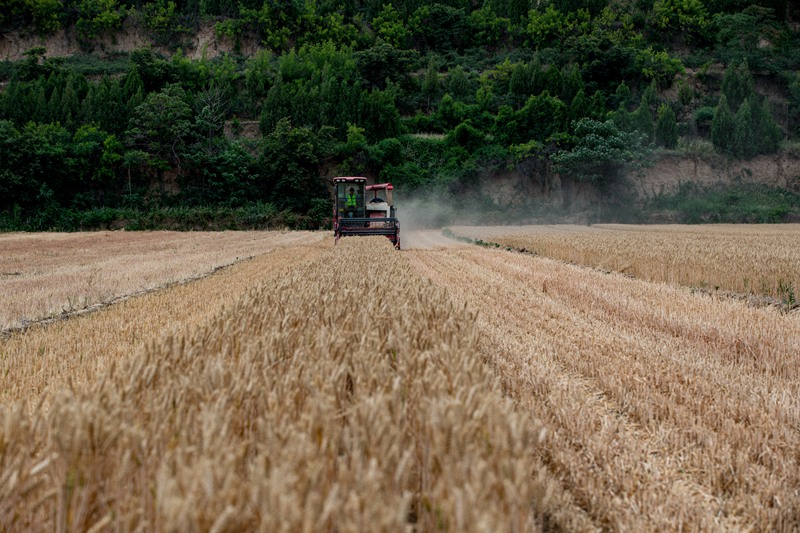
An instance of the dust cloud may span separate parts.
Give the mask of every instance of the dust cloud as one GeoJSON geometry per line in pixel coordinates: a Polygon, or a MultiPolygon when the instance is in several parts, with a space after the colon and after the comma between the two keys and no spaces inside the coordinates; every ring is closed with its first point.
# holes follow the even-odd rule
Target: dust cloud
{"type": "Polygon", "coordinates": [[[585,212],[567,214],[544,206],[526,208],[522,206],[504,207],[482,198],[465,195],[460,197],[433,193],[426,195],[415,194],[407,196],[395,193],[396,216],[399,220],[401,229],[401,241],[403,249],[428,249],[462,245],[464,243],[441,235],[444,228],[461,228],[455,233],[476,236],[476,229],[481,234],[494,227],[493,233],[507,234],[518,226],[534,226],[561,224],[575,224],[586,225],[589,218],[585,212]]]}
{"type": "Polygon", "coordinates": [[[454,219],[457,212],[454,206],[445,199],[438,199],[434,196],[430,198],[408,198],[398,197],[396,204],[397,208],[396,215],[399,220],[401,231],[401,245],[403,250],[426,249],[433,249],[460,245],[459,241],[454,240],[442,235],[442,229],[448,225],[454,219]]]}

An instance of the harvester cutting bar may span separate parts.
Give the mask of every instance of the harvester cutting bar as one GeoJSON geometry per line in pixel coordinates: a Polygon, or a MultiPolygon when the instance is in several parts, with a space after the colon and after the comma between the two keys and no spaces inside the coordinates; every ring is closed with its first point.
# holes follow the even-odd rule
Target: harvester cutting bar
{"type": "Polygon", "coordinates": [[[341,236],[356,235],[395,235],[398,230],[398,222],[396,218],[347,218],[339,220],[339,232],[341,236]]]}

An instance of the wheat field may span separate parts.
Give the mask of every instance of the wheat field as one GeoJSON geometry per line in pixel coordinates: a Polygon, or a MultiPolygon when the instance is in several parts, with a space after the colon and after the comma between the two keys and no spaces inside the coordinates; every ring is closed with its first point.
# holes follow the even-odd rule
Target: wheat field
{"type": "Polygon", "coordinates": [[[796,531],[800,523],[800,315],[708,293],[532,255],[450,241],[430,232],[408,237],[409,251],[395,252],[385,238],[348,238],[334,247],[328,234],[307,234],[202,279],[139,296],[74,319],[33,327],[0,340],[0,530],[134,531],[796,531]]]}
{"type": "Polygon", "coordinates": [[[671,225],[633,226],[629,225],[482,227],[453,227],[455,235],[491,242],[535,254],[606,270],[624,273],[638,278],[705,289],[730,291],[744,295],[771,296],[794,306],[800,299],[800,224],[777,225],[725,225],[685,226],[671,225]]]}
{"type": "MultiPolygon", "coordinates": [[[[478,351],[474,315],[449,301],[445,291],[417,278],[384,238],[349,240],[270,275],[193,328],[152,339],[132,357],[119,357],[96,379],[76,387],[69,378],[45,405],[26,406],[36,395],[4,403],[0,416],[0,526],[4,529],[222,531],[310,531],[489,530],[526,531],[538,528],[548,501],[550,483],[536,471],[530,452],[543,438],[544,429],[500,393],[478,351]]],[[[80,318],[85,332],[99,314],[80,318]]],[[[51,328],[25,333],[47,336],[51,328]]]]}
{"type": "Polygon", "coordinates": [[[268,252],[278,246],[301,242],[310,237],[304,232],[137,232],[103,231],[94,233],[46,233],[30,234],[14,233],[0,234],[0,331],[27,325],[41,319],[98,307],[135,294],[140,294],[201,277],[224,266],[268,252]]]}

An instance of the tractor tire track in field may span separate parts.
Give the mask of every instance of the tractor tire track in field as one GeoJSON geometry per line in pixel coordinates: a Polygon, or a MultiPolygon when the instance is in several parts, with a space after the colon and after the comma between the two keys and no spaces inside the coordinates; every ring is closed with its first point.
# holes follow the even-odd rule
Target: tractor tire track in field
{"type": "Polygon", "coordinates": [[[565,529],[656,530],[793,530],[800,522],[800,468],[795,443],[800,441],[799,371],[800,320],[770,309],[749,309],[742,303],[719,300],[682,289],[639,281],[541,258],[477,247],[460,245],[407,252],[413,266],[423,276],[448,289],[450,296],[478,312],[481,349],[508,394],[548,428],[545,445],[538,448],[539,459],[563,488],[564,512],[553,521],[565,529]]]}

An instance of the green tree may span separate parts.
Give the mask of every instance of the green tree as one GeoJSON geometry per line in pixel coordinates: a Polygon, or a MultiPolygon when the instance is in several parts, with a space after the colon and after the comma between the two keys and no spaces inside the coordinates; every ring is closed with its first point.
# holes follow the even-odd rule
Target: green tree
{"type": "Polygon", "coordinates": [[[264,178],[258,186],[278,207],[304,213],[311,209],[313,199],[326,197],[325,185],[319,174],[318,167],[321,155],[317,137],[310,129],[293,127],[287,118],[278,121],[275,128],[265,137],[262,154],[259,160],[259,166],[265,170],[264,178]]]}
{"type": "Polygon", "coordinates": [[[60,30],[62,23],[62,18],[64,14],[64,7],[61,1],[57,0],[24,0],[25,8],[30,12],[33,23],[40,34],[50,34],[60,30]]]}
{"type": "Polygon", "coordinates": [[[714,116],[711,123],[711,140],[716,150],[721,153],[731,155],[735,155],[738,150],[736,143],[736,124],[733,113],[731,111],[726,96],[723,94],[714,112],[714,116]]]}
{"type": "Polygon", "coordinates": [[[682,80],[679,85],[678,92],[678,99],[681,104],[684,108],[690,105],[694,97],[694,93],[692,89],[689,84],[682,80]]]}
{"type": "Polygon", "coordinates": [[[585,92],[581,89],[572,100],[569,107],[568,116],[568,122],[569,130],[572,130],[575,124],[583,118],[585,118],[589,116],[591,112],[590,108],[590,104],[584,93],[585,92]]]}
{"type": "Polygon", "coordinates": [[[81,189],[78,178],[71,170],[69,165],[64,163],[69,159],[72,140],[72,135],[62,126],[58,124],[37,124],[29,121],[22,130],[22,152],[24,156],[19,162],[22,167],[18,170],[24,177],[46,187],[44,194],[48,200],[52,200],[52,205],[56,208],[60,205],[67,205],[76,192],[81,189]]]}
{"type": "Polygon", "coordinates": [[[469,16],[469,27],[474,39],[473,44],[485,46],[497,46],[509,39],[512,29],[510,18],[498,16],[490,6],[484,5],[483,7],[472,11],[469,16]]]}
{"type": "Polygon", "coordinates": [[[257,51],[247,62],[245,70],[245,86],[250,97],[254,99],[259,99],[265,97],[269,89],[271,80],[272,72],[271,64],[273,59],[273,55],[270,51],[261,49],[257,51]]]}
{"type": "Polygon", "coordinates": [[[626,132],[619,130],[612,121],[601,122],[586,118],[578,122],[575,133],[576,144],[570,149],[560,151],[553,156],[554,171],[581,181],[590,181],[604,187],[619,179],[627,171],[640,169],[649,164],[651,154],[645,136],[637,132],[626,132]]]}
{"type": "Polygon", "coordinates": [[[749,99],[745,99],[739,107],[734,117],[734,140],[732,148],[732,154],[738,157],[750,158],[757,154],[757,150],[755,144],[756,138],[752,126],[754,121],[751,104],[749,99]]]}
{"type": "Polygon", "coordinates": [[[72,174],[77,177],[83,188],[96,186],[115,176],[113,167],[121,158],[121,145],[113,140],[109,143],[109,134],[92,125],[81,125],[73,136],[70,148],[70,154],[67,163],[72,174]]]}
{"type": "Polygon", "coordinates": [[[562,86],[561,91],[558,96],[560,97],[562,101],[571,102],[579,92],[583,91],[585,87],[578,65],[572,63],[572,64],[565,66],[562,71],[562,86]]]}
{"type": "Polygon", "coordinates": [[[733,67],[728,67],[723,74],[722,85],[722,92],[726,97],[729,105],[731,109],[738,109],[745,99],[753,98],[754,92],[754,82],[747,61],[743,61],[739,66],[733,67]]]}
{"type": "Polygon", "coordinates": [[[180,174],[181,162],[185,148],[191,139],[193,122],[193,112],[187,101],[187,93],[179,85],[169,85],[158,92],[148,94],[143,103],[135,109],[130,121],[130,125],[125,135],[130,148],[142,150],[148,154],[153,165],[159,170],[165,170],[171,166],[177,167],[180,174]]]}
{"type": "Polygon", "coordinates": [[[545,79],[545,90],[554,95],[560,95],[564,89],[564,80],[560,69],[555,65],[551,64],[546,71],[544,75],[545,79]]]}
{"type": "Polygon", "coordinates": [[[198,147],[207,153],[214,152],[217,146],[216,141],[223,135],[225,120],[229,108],[230,100],[224,91],[216,87],[212,87],[195,96],[193,104],[195,121],[194,131],[198,141],[198,147]]]}
{"type": "Polygon", "coordinates": [[[143,14],[145,23],[148,29],[152,31],[156,37],[163,38],[178,33],[184,33],[189,30],[180,23],[180,18],[176,3],[170,0],[154,0],[143,5],[143,14]]]}
{"type": "Polygon", "coordinates": [[[614,96],[615,107],[620,108],[627,109],[631,102],[631,93],[630,89],[624,81],[620,82],[615,91],[614,96]]]}
{"type": "Polygon", "coordinates": [[[468,97],[472,91],[470,82],[462,66],[458,65],[450,70],[447,77],[447,92],[457,99],[464,99],[468,97]]]}
{"type": "Polygon", "coordinates": [[[699,0],[656,0],[653,9],[653,17],[655,25],[666,33],[680,33],[685,40],[689,42],[700,36],[704,35],[711,22],[703,2],[699,0]]]}
{"type": "Polygon", "coordinates": [[[427,102],[426,105],[427,109],[431,109],[431,102],[438,98],[441,87],[438,71],[433,63],[429,63],[422,85],[422,93],[425,97],[427,102]]]}
{"type": "Polygon", "coordinates": [[[772,9],[751,5],[739,12],[728,14],[719,14],[715,16],[714,21],[718,30],[717,36],[716,56],[720,58],[725,64],[740,64],[745,61],[756,71],[776,71],[776,64],[781,55],[776,45],[781,41],[781,29],[775,19],[775,13],[772,9]]]}
{"type": "Polygon", "coordinates": [[[658,110],[656,126],[655,130],[656,144],[673,150],[677,145],[679,135],[675,115],[670,105],[662,104],[658,110]]]}
{"type": "Polygon", "coordinates": [[[462,48],[468,37],[469,20],[465,10],[441,4],[435,3],[430,5],[423,5],[416,10],[409,21],[412,37],[418,48],[439,51],[445,51],[462,48]]]}
{"type": "Polygon", "coordinates": [[[61,100],[60,120],[67,128],[72,129],[76,126],[76,122],[79,118],[81,106],[81,102],[79,93],[80,89],[80,85],[77,79],[77,75],[71,74],[68,78],[61,100]]]}
{"type": "Polygon", "coordinates": [[[380,14],[372,20],[372,24],[376,31],[378,36],[387,43],[396,48],[402,48],[406,47],[408,39],[408,31],[398,12],[391,3],[383,4],[380,14]]]}
{"type": "Polygon", "coordinates": [[[76,26],[79,34],[83,39],[90,40],[101,34],[110,30],[114,30],[120,28],[126,15],[125,5],[120,6],[118,0],[81,0],[78,6],[79,17],[76,26]]]}
{"type": "Polygon", "coordinates": [[[23,137],[12,121],[8,120],[0,120],[0,212],[9,212],[16,206],[23,208],[29,208],[35,204],[37,192],[40,186],[39,176],[31,176],[26,170],[26,160],[30,155],[25,149],[23,137]]]}
{"type": "Polygon", "coordinates": [[[768,99],[764,96],[759,103],[758,98],[754,101],[752,109],[752,125],[756,138],[755,148],[759,154],[766,154],[775,153],[778,149],[783,138],[783,133],[775,120],[770,108],[768,99]]]}
{"type": "Polygon", "coordinates": [[[649,106],[642,104],[634,112],[630,114],[630,124],[633,131],[637,131],[645,136],[649,143],[654,140],[655,130],[655,124],[649,106]]]}
{"type": "Polygon", "coordinates": [[[529,68],[523,63],[516,63],[512,70],[508,85],[509,94],[514,102],[521,107],[527,99],[533,92],[533,80],[530,74],[529,68]]]}
{"type": "Polygon", "coordinates": [[[400,131],[400,115],[396,105],[396,96],[394,91],[390,88],[384,91],[376,90],[372,91],[363,99],[362,108],[363,125],[366,131],[367,137],[371,142],[375,142],[385,138],[394,137],[398,135],[400,131]]]}
{"type": "Polygon", "coordinates": [[[355,60],[360,77],[367,82],[367,88],[385,89],[387,81],[400,84],[407,84],[409,78],[408,73],[418,56],[416,52],[398,49],[379,38],[371,48],[354,53],[351,57],[355,60]]]}
{"type": "Polygon", "coordinates": [[[240,207],[256,201],[266,201],[267,197],[258,189],[259,180],[264,179],[263,172],[257,160],[240,141],[231,143],[220,143],[219,150],[213,153],[201,152],[190,152],[187,156],[187,164],[192,166],[191,180],[187,180],[182,194],[187,202],[205,205],[209,204],[230,207],[240,207]]]}
{"type": "Polygon", "coordinates": [[[247,22],[255,25],[262,39],[262,43],[271,50],[278,50],[286,47],[293,32],[297,30],[298,22],[301,18],[300,3],[289,2],[284,4],[276,0],[264,0],[259,9],[255,9],[242,6],[240,12],[243,19],[247,22]]]}

